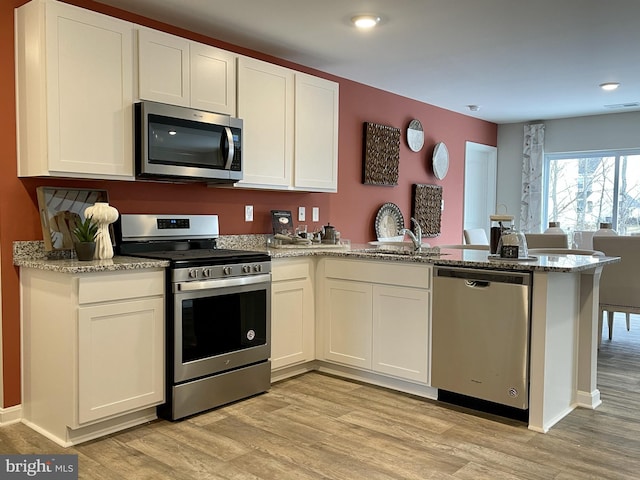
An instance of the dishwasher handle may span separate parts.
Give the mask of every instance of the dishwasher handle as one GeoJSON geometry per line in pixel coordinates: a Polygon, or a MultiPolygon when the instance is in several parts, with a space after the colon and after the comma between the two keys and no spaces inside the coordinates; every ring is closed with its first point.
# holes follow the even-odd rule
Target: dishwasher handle
{"type": "Polygon", "coordinates": [[[486,281],[472,280],[465,280],[465,285],[470,288],[487,288],[490,286],[490,282],[486,281]]]}
{"type": "Polygon", "coordinates": [[[526,286],[531,285],[531,276],[530,272],[488,270],[450,267],[435,267],[434,274],[435,278],[442,277],[466,280],[468,287],[470,282],[477,287],[486,287],[492,283],[503,283],[521,285],[526,286]],[[482,282],[486,285],[481,285],[482,282]]]}

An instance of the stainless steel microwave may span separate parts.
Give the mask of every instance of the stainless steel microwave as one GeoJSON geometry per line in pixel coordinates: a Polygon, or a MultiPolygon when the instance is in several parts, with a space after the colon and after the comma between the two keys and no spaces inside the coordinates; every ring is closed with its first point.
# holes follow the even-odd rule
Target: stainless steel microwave
{"type": "Polygon", "coordinates": [[[202,181],[212,183],[233,183],[242,179],[242,120],[225,115],[153,102],[145,101],[135,104],[136,176],[139,178],[181,182],[192,181],[202,181]]]}

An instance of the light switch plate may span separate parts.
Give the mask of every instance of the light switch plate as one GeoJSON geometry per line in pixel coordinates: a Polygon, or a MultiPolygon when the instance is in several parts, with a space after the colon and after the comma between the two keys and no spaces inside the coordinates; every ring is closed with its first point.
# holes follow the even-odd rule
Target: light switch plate
{"type": "Polygon", "coordinates": [[[318,222],[319,220],[319,207],[312,207],[312,221],[314,222],[318,222]]]}
{"type": "Polygon", "coordinates": [[[299,207],[298,210],[298,221],[305,221],[306,217],[306,214],[305,207],[299,207]]]}
{"type": "Polygon", "coordinates": [[[253,206],[251,205],[246,205],[245,208],[245,222],[252,222],[253,220],[253,206]]]}

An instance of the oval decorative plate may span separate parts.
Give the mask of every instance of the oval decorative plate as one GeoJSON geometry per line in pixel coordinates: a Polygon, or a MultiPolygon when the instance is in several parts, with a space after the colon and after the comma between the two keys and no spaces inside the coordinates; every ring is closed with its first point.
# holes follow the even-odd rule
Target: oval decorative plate
{"type": "Polygon", "coordinates": [[[447,148],[444,142],[440,142],[435,145],[432,162],[432,166],[434,174],[437,179],[444,179],[448,171],[449,165],[449,153],[447,148]]]}
{"type": "Polygon", "coordinates": [[[384,203],[377,213],[375,220],[375,229],[378,239],[396,237],[400,235],[400,231],[404,226],[404,218],[398,206],[393,203],[384,203]]]}

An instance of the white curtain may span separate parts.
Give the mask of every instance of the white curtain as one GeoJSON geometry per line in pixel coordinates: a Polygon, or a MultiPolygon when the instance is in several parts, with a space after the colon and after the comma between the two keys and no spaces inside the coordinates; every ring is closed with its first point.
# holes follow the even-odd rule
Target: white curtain
{"type": "Polygon", "coordinates": [[[542,231],[543,177],[544,147],[544,124],[532,124],[524,126],[523,159],[522,182],[522,190],[520,220],[520,230],[529,233],[537,233],[542,231]]]}

